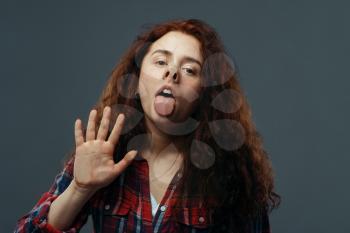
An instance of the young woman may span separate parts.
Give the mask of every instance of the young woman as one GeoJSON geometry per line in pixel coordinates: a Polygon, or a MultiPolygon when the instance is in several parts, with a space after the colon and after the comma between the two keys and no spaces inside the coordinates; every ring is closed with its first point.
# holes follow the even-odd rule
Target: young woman
{"type": "Polygon", "coordinates": [[[234,64],[226,54],[223,44],[214,29],[200,19],[173,20],[152,26],[139,35],[114,69],[100,99],[91,113],[85,130],[80,119],[75,122],[75,147],[61,172],[56,177],[51,189],[44,194],[31,211],[18,220],[15,232],[77,232],[86,222],[91,214],[95,232],[146,232],[271,232],[268,214],[280,204],[280,196],[274,192],[273,170],[267,154],[262,145],[262,140],[253,123],[249,106],[237,80],[238,74],[234,64]]]}

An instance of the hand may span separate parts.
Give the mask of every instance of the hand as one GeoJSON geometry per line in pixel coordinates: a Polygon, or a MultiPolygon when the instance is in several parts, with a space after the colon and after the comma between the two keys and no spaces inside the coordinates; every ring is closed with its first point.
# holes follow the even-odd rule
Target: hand
{"type": "Polygon", "coordinates": [[[136,150],[129,151],[122,160],[115,164],[113,157],[113,154],[115,147],[118,143],[119,138],[124,122],[125,117],[123,113],[119,114],[112,131],[107,141],[105,141],[108,131],[110,121],[111,109],[108,105],[104,109],[103,115],[96,139],[95,138],[95,120],[97,111],[94,108],[90,113],[86,133],[86,140],[84,143],[84,138],[82,130],[82,124],[80,119],[75,120],[75,136],[76,150],[74,164],[74,177],[72,182],[81,190],[90,191],[94,192],[101,188],[106,186],[112,182],[119,174],[123,172],[136,156],[137,152],[136,150]]]}

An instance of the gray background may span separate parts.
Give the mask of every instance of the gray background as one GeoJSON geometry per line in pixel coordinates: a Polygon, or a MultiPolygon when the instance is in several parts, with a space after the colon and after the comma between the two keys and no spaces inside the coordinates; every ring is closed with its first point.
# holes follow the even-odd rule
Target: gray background
{"type": "MultiPolygon", "coordinates": [[[[240,81],[251,105],[255,123],[264,138],[265,147],[270,154],[276,177],[276,190],[282,197],[282,206],[270,215],[272,231],[288,233],[301,232],[350,232],[349,209],[349,143],[349,108],[350,96],[346,93],[349,86],[349,4],[344,1],[290,1],[282,0],[196,2],[174,1],[140,2],[129,0],[127,4],[114,1],[36,1],[2,1],[0,6],[1,32],[0,40],[1,78],[1,175],[1,205],[0,232],[12,232],[18,218],[28,212],[52,183],[55,175],[60,171],[63,159],[74,145],[73,136],[74,121],[79,116],[86,122],[88,113],[100,94],[114,65],[122,53],[130,44],[144,23],[154,23],[177,17],[193,17],[205,20],[215,28],[221,36],[229,53],[236,59],[240,72],[240,81]]],[[[90,232],[91,226],[90,220],[82,232],[90,232]]]]}

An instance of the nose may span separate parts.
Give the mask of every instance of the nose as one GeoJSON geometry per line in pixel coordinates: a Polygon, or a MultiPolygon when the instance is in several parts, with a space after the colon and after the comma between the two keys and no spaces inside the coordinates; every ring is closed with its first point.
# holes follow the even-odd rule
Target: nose
{"type": "Polygon", "coordinates": [[[169,70],[167,70],[165,74],[165,78],[166,78],[170,77],[176,84],[179,81],[178,78],[179,80],[176,68],[172,67],[170,67],[169,70]]]}

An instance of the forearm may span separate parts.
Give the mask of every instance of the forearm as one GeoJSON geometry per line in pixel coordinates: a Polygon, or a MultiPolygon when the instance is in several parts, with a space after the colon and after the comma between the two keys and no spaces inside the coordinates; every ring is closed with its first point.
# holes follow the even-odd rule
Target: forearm
{"type": "Polygon", "coordinates": [[[65,230],[70,228],[74,220],[85,204],[91,197],[95,193],[91,191],[84,191],[80,189],[75,185],[74,181],[72,181],[65,191],[51,204],[50,209],[48,215],[48,223],[58,230],[65,230]]]}

